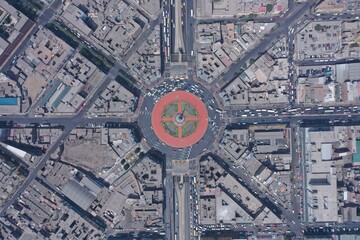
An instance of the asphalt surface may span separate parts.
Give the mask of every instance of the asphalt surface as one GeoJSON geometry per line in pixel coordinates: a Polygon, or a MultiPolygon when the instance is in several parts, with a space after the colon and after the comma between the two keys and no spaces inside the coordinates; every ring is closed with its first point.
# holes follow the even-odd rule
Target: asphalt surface
{"type": "Polygon", "coordinates": [[[142,131],[144,139],[150,147],[160,151],[166,156],[167,162],[167,166],[171,168],[171,160],[176,159],[188,159],[195,158],[205,151],[208,150],[214,141],[221,123],[220,117],[218,112],[216,112],[217,106],[216,101],[214,101],[212,93],[210,92],[204,87],[189,80],[185,81],[179,80],[176,86],[174,85],[175,81],[167,80],[148,93],[152,96],[148,95],[144,97],[144,100],[140,110],[140,116],[138,120],[138,123],[142,131]],[[193,93],[202,99],[202,100],[207,107],[208,112],[209,126],[203,138],[196,144],[190,147],[177,149],[169,146],[159,140],[153,130],[151,124],[151,112],[158,99],[175,89],[175,88],[193,93]],[[190,88],[197,89],[198,93],[195,92],[190,88]],[[212,109],[209,108],[210,105],[212,109]]]}
{"type": "Polygon", "coordinates": [[[174,180],[172,175],[170,174],[166,174],[164,188],[165,186],[165,211],[164,209],[165,233],[166,239],[170,240],[173,235],[174,237],[175,233],[175,223],[174,225],[175,219],[175,214],[176,210],[174,211],[175,207],[174,194],[174,180]]]}
{"type": "Polygon", "coordinates": [[[232,165],[229,160],[225,159],[217,159],[217,161],[223,168],[237,179],[240,184],[244,186],[244,187],[261,201],[263,205],[267,207],[281,219],[283,218],[287,224],[289,229],[294,233],[299,236],[301,235],[301,230],[298,226],[300,225],[300,221],[296,215],[286,210],[285,207],[278,203],[276,199],[269,196],[262,192],[255,182],[251,180],[251,176],[250,176],[239,168],[232,165]]]}
{"type": "MultiPolygon", "coordinates": [[[[192,202],[187,200],[184,209],[178,209],[174,192],[174,179],[170,173],[172,159],[188,159],[195,158],[211,148],[216,138],[220,133],[220,127],[227,124],[231,127],[241,127],[248,124],[265,124],[284,123],[289,124],[291,131],[292,176],[294,185],[291,198],[294,212],[290,212],[282,206],[277,204],[275,199],[262,193],[244,172],[234,167],[226,160],[222,160],[222,164],[226,170],[233,174],[260,199],[275,212],[281,212],[286,224],[274,226],[257,226],[250,224],[238,224],[224,228],[220,226],[205,226],[201,231],[212,234],[214,230],[219,230],[217,234],[224,230],[231,230],[237,233],[241,232],[252,235],[256,232],[262,232],[266,235],[276,234],[280,231],[290,231],[300,237],[303,229],[307,235],[314,235],[331,232],[336,233],[344,233],[358,231],[357,223],[340,224],[324,228],[316,224],[312,227],[303,226],[298,215],[307,223],[306,214],[302,213],[299,192],[307,192],[298,177],[301,173],[305,179],[305,166],[301,165],[298,152],[300,143],[296,143],[295,136],[300,133],[303,137],[303,132],[299,130],[299,126],[319,125],[354,124],[360,124],[360,115],[355,107],[341,107],[336,108],[315,106],[310,108],[292,105],[286,109],[266,109],[262,110],[249,108],[220,110],[213,96],[213,92],[225,85],[233,79],[244,64],[252,58],[257,58],[258,54],[265,51],[282,34],[288,33],[290,27],[297,28],[307,20],[314,18],[309,11],[318,1],[309,1],[303,4],[295,4],[290,0],[289,10],[284,16],[276,21],[278,27],[271,33],[257,46],[237,62],[220,78],[215,80],[210,90],[190,79],[176,81],[168,79],[148,92],[141,106],[138,118],[122,118],[108,117],[90,118],[86,115],[91,106],[106,87],[124,68],[120,63],[116,63],[102,83],[91,95],[89,99],[76,116],[29,117],[28,115],[16,116],[0,116],[0,121],[10,124],[38,124],[47,123],[64,126],[64,131],[59,138],[48,150],[36,166],[32,169],[23,183],[0,211],[0,216],[4,215],[6,211],[36,177],[37,173],[43,168],[50,156],[62,143],[76,126],[90,124],[105,124],[110,122],[139,124],[144,138],[150,148],[163,152],[166,158],[165,169],[166,174],[164,182],[165,190],[165,207],[164,211],[165,233],[168,239],[172,239],[179,227],[179,222],[176,218],[176,211],[183,211],[185,220],[184,232],[187,240],[193,228],[202,228],[195,220],[198,216],[192,202]],[[203,139],[192,147],[181,149],[172,148],[159,141],[151,127],[151,112],[158,99],[162,96],[176,88],[194,93],[200,97],[208,108],[209,118],[209,126],[203,139]]],[[[194,41],[194,29],[195,20],[191,15],[191,10],[195,12],[193,0],[185,2],[186,9],[182,17],[184,24],[185,47],[189,66],[189,77],[193,73],[193,59],[192,52],[194,41]]],[[[43,13],[30,34],[11,55],[1,70],[6,71],[9,67],[14,56],[18,55],[25,49],[27,41],[36,30],[39,25],[43,25],[51,19],[55,11],[61,4],[61,0],[56,0],[43,13]]],[[[150,23],[125,55],[124,60],[129,59],[134,51],[142,44],[161,20],[159,16],[150,23]]],[[[197,198],[196,188],[191,187],[187,179],[184,184],[184,199],[197,198]]],[[[320,65],[325,63],[314,61],[302,61],[302,65],[320,65]]],[[[353,18],[355,14],[347,13],[336,17],[340,19],[346,19],[353,18]]],[[[327,20],[334,18],[333,15],[320,15],[315,18],[327,20]]],[[[293,34],[288,34],[290,44],[293,39],[293,34]]],[[[338,63],[340,61],[330,61],[325,64],[338,63]]],[[[306,203],[306,197],[304,193],[302,201],[306,203]]],[[[346,61],[351,62],[356,60],[348,59],[346,61]]],[[[267,19],[261,19],[257,21],[267,21],[267,19]]],[[[294,50],[290,45],[290,51],[294,50]]]]}
{"type": "Polygon", "coordinates": [[[190,207],[190,200],[189,202],[190,196],[190,188],[189,177],[185,177],[183,188],[184,188],[184,204],[185,206],[183,211],[184,213],[184,219],[185,223],[184,228],[184,233],[185,239],[190,239],[191,229],[190,222],[191,220],[189,219],[191,214],[190,207]]]}
{"type": "Polygon", "coordinates": [[[176,19],[174,20],[175,30],[175,44],[174,51],[175,53],[179,53],[181,48],[184,52],[185,51],[185,47],[183,34],[182,21],[182,1],[180,0],[174,0],[175,10],[175,16],[171,19],[176,19]]]}
{"type": "Polygon", "coordinates": [[[0,66],[2,66],[10,56],[14,50],[18,45],[24,38],[28,33],[31,28],[32,28],[34,24],[29,18],[26,23],[24,25],[19,31],[19,35],[11,42],[1,54],[0,59],[0,66]]]}
{"type": "Polygon", "coordinates": [[[30,173],[21,185],[15,192],[11,197],[5,204],[0,211],[0,217],[4,216],[4,215],[9,207],[17,201],[17,199],[24,191],[28,186],[35,178],[39,170],[43,168],[45,166],[46,162],[50,157],[53,152],[58,148],[67,137],[69,135],[73,128],[66,128],[62,134],[48,150],[42,158],[34,169],[29,169],[30,173]]]}
{"type": "MultiPolygon", "coordinates": [[[[0,210],[0,217],[4,215],[8,207],[17,201],[17,199],[28,186],[35,178],[39,170],[43,168],[53,152],[59,147],[68,136],[73,129],[79,124],[83,124],[83,120],[85,115],[98,97],[104,90],[112,80],[116,77],[118,73],[120,68],[118,64],[115,64],[113,68],[109,72],[99,87],[90,97],[84,107],[80,110],[76,116],[69,119],[65,120],[65,118],[57,118],[63,122],[64,130],[60,136],[55,142],[48,150],[38,163],[34,169],[30,169],[30,173],[21,185],[10,198],[0,210]]],[[[20,119],[17,117],[13,117],[13,122],[18,122],[20,119]]],[[[51,118],[52,120],[51,116],[48,120],[44,118],[39,121],[49,122],[51,118]]],[[[23,120],[27,121],[32,120],[23,115],[23,120]]],[[[4,117],[0,117],[0,121],[3,121],[4,117]]]]}
{"type": "Polygon", "coordinates": [[[194,42],[195,36],[194,38],[195,24],[195,20],[191,13],[191,12],[195,12],[194,0],[188,0],[183,2],[185,2],[185,16],[183,16],[184,22],[184,33],[183,33],[185,40],[185,46],[188,64],[190,65],[191,70],[193,66],[191,66],[194,56],[194,42]]]}
{"type": "Polygon", "coordinates": [[[54,0],[41,14],[32,29],[27,36],[27,37],[22,40],[21,44],[17,47],[15,51],[12,52],[7,59],[5,63],[1,68],[1,72],[6,72],[9,68],[14,57],[18,55],[24,51],[27,46],[27,44],[31,37],[37,30],[40,25],[43,25],[49,22],[53,16],[55,11],[62,5],[62,1],[60,0],[54,0]]]}
{"type": "Polygon", "coordinates": [[[150,23],[145,26],[145,28],[138,38],[134,41],[134,44],[130,46],[129,50],[127,50],[127,51],[122,58],[121,62],[126,63],[133,54],[134,52],[138,50],[143,43],[143,42],[147,40],[147,39],[151,33],[155,28],[155,27],[159,25],[161,21],[161,15],[160,15],[154,20],[150,21],[150,23]]]}
{"type": "MultiPolygon", "coordinates": [[[[0,217],[4,216],[8,208],[17,201],[17,199],[34,179],[35,179],[39,170],[43,168],[53,152],[59,147],[61,146],[63,142],[68,136],[74,128],[81,124],[90,123],[102,123],[101,119],[94,121],[96,119],[89,119],[85,117],[90,108],[99,96],[113,79],[117,76],[120,69],[120,65],[116,63],[102,82],[100,86],[92,94],[87,102],[84,106],[78,113],[76,116],[70,118],[62,117],[33,118],[29,118],[26,115],[22,116],[4,116],[0,117],[0,121],[10,121],[14,123],[54,123],[58,122],[64,127],[64,131],[51,147],[47,150],[46,154],[42,157],[38,164],[33,169],[29,169],[30,173],[21,185],[9,199],[1,209],[0,212],[0,217]]],[[[103,124],[112,120],[108,117],[107,119],[103,119],[103,124]]],[[[117,118],[116,121],[122,120],[117,118]]],[[[123,122],[130,122],[128,120],[123,122]]]]}
{"type": "Polygon", "coordinates": [[[310,10],[312,6],[315,6],[320,0],[314,1],[308,1],[302,4],[293,4],[289,7],[289,11],[286,12],[283,17],[277,20],[277,28],[268,35],[254,48],[247,53],[235,63],[231,66],[229,70],[224,74],[215,79],[212,84],[213,86],[212,90],[217,90],[222,87],[226,85],[233,80],[236,76],[240,74],[240,69],[251,59],[257,59],[260,54],[266,51],[269,46],[279,40],[281,35],[287,33],[289,27],[295,23],[295,22],[304,17],[304,14],[310,10]]]}

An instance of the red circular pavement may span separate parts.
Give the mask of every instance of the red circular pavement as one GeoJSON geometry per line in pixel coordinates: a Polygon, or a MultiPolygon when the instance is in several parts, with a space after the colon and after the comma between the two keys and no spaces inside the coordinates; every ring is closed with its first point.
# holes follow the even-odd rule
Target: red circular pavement
{"type": "Polygon", "coordinates": [[[204,104],[196,95],[183,91],[174,91],[163,96],[156,104],[152,112],[151,120],[153,129],[157,137],[163,142],[171,147],[180,148],[188,147],[198,142],[204,135],[207,129],[208,125],[208,113],[206,108],[204,104]],[[191,104],[195,108],[197,112],[197,117],[185,116],[185,124],[176,124],[174,117],[163,117],[163,112],[167,106],[177,100],[178,109],[175,114],[180,114],[184,112],[182,108],[182,102],[186,102],[191,104]],[[197,125],[194,131],[190,135],[183,137],[182,134],[182,128],[186,123],[188,121],[197,121],[197,125]],[[164,128],[163,123],[167,121],[172,121],[176,126],[178,130],[178,134],[177,137],[169,135],[164,128]]]}

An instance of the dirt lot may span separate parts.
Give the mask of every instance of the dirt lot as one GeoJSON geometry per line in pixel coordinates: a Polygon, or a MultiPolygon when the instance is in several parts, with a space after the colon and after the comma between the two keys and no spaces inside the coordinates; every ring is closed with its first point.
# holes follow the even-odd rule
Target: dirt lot
{"type": "Polygon", "coordinates": [[[78,165],[91,171],[98,177],[100,172],[107,169],[114,165],[117,156],[111,148],[107,145],[101,145],[99,139],[93,138],[91,139],[82,139],[67,141],[65,143],[64,151],[62,157],[64,161],[78,165]]]}

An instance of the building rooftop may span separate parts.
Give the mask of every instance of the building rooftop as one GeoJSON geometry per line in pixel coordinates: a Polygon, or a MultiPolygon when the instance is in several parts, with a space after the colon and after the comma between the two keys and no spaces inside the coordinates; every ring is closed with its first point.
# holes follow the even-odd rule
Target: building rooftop
{"type": "Polygon", "coordinates": [[[65,184],[64,188],[63,186],[62,193],[80,207],[85,210],[87,210],[93,201],[96,199],[96,195],[95,195],[89,191],[86,187],[82,186],[79,182],[74,179],[70,179],[67,184],[65,184]]]}

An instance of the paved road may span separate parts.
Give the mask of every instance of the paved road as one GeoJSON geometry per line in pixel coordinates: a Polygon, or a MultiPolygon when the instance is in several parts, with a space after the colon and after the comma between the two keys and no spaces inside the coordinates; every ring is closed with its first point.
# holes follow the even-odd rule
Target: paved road
{"type": "Polygon", "coordinates": [[[291,192],[291,201],[293,210],[296,215],[300,214],[300,199],[297,195],[300,189],[300,185],[299,176],[301,174],[299,170],[301,159],[298,152],[299,152],[298,147],[298,142],[296,142],[296,139],[300,139],[298,137],[300,130],[297,124],[293,123],[291,124],[290,125],[290,137],[291,155],[291,159],[290,168],[292,172],[290,176],[291,178],[292,189],[291,192]]]}
{"type": "Polygon", "coordinates": [[[184,240],[188,239],[186,236],[185,225],[186,217],[189,216],[185,214],[185,205],[186,201],[185,196],[185,189],[183,183],[184,182],[177,182],[179,181],[175,182],[175,192],[176,198],[175,196],[176,202],[176,213],[175,215],[177,219],[177,227],[176,227],[179,240],[184,240]]]}
{"type": "Polygon", "coordinates": [[[62,0],[54,0],[42,13],[39,17],[38,20],[33,27],[33,28],[29,33],[27,37],[23,39],[22,43],[17,47],[15,51],[11,54],[10,55],[5,63],[1,68],[1,72],[6,72],[9,68],[13,59],[13,57],[18,55],[24,51],[27,46],[27,44],[31,37],[37,30],[39,26],[48,23],[53,16],[55,11],[62,5],[62,0]]]}
{"type": "MultiPolygon", "coordinates": [[[[343,13],[340,13],[337,15],[327,13],[321,14],[316,15],[315,17],[312,13],[312,15],[310,19],[313,20],[353,20],[355,17],[360,16],[360,12],[347,12],[343,13]]],[[[238,18],[230,17],[222,17],[217,18],[214,18],[198,19],[198,23],[202,24],[218,22],[221,21],[227,23],[244,23],[249,21],[249,18],[245,17],[238,18]]],[[[258,16],[253,20],[255,24],[256,23],[268,23],[273,22],[277,23],[279,21],[278,17],[272,16],[268,16],[260,17],[262,16],[258,16]]],[[[289,9],[292,9],[293,5],[295,5],[294,1],[289,1],[289,9]]]]}
{"type": "Polygon", "coordinates": [[[154,91],[154,96],[146,96],[141,107],[140,114],[140,118],[138,119],[138,123],[142,130],[142,133],[146,141],[149,146],[160,151],[166,155],[167,160],[178,159],[195,158],[210,147],[215,139],[221,124],[219,114],[215,110],[217,107],[216,101],[214,101],[212,93],[202,86],[197,84],[190,80],[183,81],[179,81],[176,87],[174,81],[167,80],[157,87],[154,91]],[[160,97],[173,90],[175,88],[176,88],[191,92],[192,88],[197,90],[204,103],[208,108],[208,112],[209,126],[203,138],[196,144],[191,147],[180,149],[173,148],[162,143],[155,134],[151,126],[151,113],[155,104],[160,97]],[[208,106],[212,106],[212,111],[208,106]]]}
{"type": "Polygon", "coordinates": [[[340,114],[333,114],[311,115],[303,115],[293,116],[289,115],[280,117],[281,121],[278,121],[279,117],[277,116],[262,116],[261,118],[257,117],[239,117],[233,118],[228,122],[231,124],[253,124],[276,123],[299,122],[314,121],[318,121],[322,120],[328,122],[333,122],[336,120],[351,122],[356,122],[360,121],[360,113],[355,113],[357,114],[352,114],[350,118],[348,115],[340,114]]]}
{"type": "Polygon", "coordinates": [[[174,189],[174,183],[173,178],[171,174],[166,174],[164,187],[165,185],[165,209],[164,213],[165,229],[165,235],[167,240],[171,240],[175,233],[175,227],[174,223],[175,219],[174,210],[174,189]]]}
{"type": "Polygon", "coordinates": [[[160,15],[154,20],[150,21],[150,23],[149,24],[145,26],[145,29],[140,35],[134,43],[124,55],[121,60],[121,62],[126,63],[136,50],[137,51],[140,47],[147,39],[151,33],[155,28],[155,27],[159,25],[162,19],[161,15],[160,15]]]}
{"type": "Polygon", "coordinates": [[[314,1],[309,1],[305,3],[293,5],[285,15],[280,19],[277,22],[278,27],[273,31],[254,48],[248,52],[245,56],[240,59],[230,67],[230,68],[225,74],[218,77],[212,84],[214,91],[219,89],[219,87],[214,85],[218,83],[221,88],[227,84],[239,74],[239,69],[246,63],[251,59],[256,59],[259,55],[267,50],[271,44],[275,43],[280,37],[282,34],[286,34],[288,30],[289,26],[295,23],[299,18],[304,17],[304,13],[306,13],[313,6],[317,4],[320,0],[314,1]]]}
{"type": "MultiPolygon", "coordinates": [[[[304,211],[302,214],[302,218],[303,222],[307,225],[309,222],[308,216],[307,201],[307,193],[306,184],[303,183],[307,183],[306,167],[306,163],[305,165],[303,161],[300,167],[300,171],[303,175],[302,188],[303,195],[300,201],[301,201],[303,206],[305,206],[304,211]]],[[[300,136],[301,142],[300,141],[301,151],[301,155],[303,159],[306,154],[306,150],[305,146],[306,140],[306,131],[304,127],[300,132],[300,136]]]]}
{"type": "Polygon", "coordinates": [[[127,0],[122,0],[126,3],[130,6],[131,6],[139,12],[145,17],[146,17],[148,21],[151,21],[152,18],[151,18],[150,14],[137,4],[135,2],[127,0]]]}
{"type": "Polygon", "coordinates": [[[12,55],[13,52],[19,44],[24,38],[28,33],[31,28],[33,27],[34,23],[29,19],[25,22],[24,26],[19,30],[19,34],[18,35],[6,48],[1,54],[0,59],[0,66],[2,66],[8,59],[10,55],[12,55]]]}
{"type": "MultiPolygon", "coordinates": [[[[210,145],[215,138],[214,129],[215,125],[219,123],[220,120],[216,113],[209,114],[209,119],[215,120],[214,125],[212,129],[208,128],[208,129],[204,136],[211,136],[211,137],[203,139],[196,146],[183,149],[175,149],[170,147],[159,141],[151,127],[151,114],[155,102],[158,100],[151,96],[145,96],[144,103],[140,111],[139,126],[141,126],[144,138],[151,147],[158,149],[165,154],[167,159],[166,164],[167,169],[171,169],[171,159],[185,159],[195,157],[210,145]]],[[[170,50],[169,55],[174,52],[178,52],[179,39],[184,52],[186,49],[187,59],[190,60],[193,47],[193,22],[194,20],[191,16],[191,10],[193,7],[193,1],[184,1],[186,9],[185,14],[185,18],[180,16],[181,12],[179,8],[182,1],[176,0],[177,9],[169,5],[169,13],[173,21],[168,25],[169,29],[170,40],[170,50]],[[177,22],[176,27],[178,31],[176,35],[173,25],[173,22],[177,22]],[[184,22],[184,27],[182,28],[180,23],[181,19],[182,18],[184,22]],[[182,35],[183,36],[178,36],[180,30],[182,35]],[[185,36],[186,41],[184,44],[184,37],[185,36]],[[177,13],[174,12],[178,9],[177,13]]],[[[176,230],[178,226],[174,218],[176,214],[174,210],[174,204],[171,204],[174,198],[173,193],[174,185],[169,183],[173,181],[171,173],[167,173],[166,178],[167,187],[166,190],[166,194],[167,204],[165,208],[164,217],[166,224],[165,232],[167,239],[173,239],[176,230]]],[[[181,232],[187,236],[183,239],[188,239],[190,233],[189,224],[189,208],[185,208],[184,211],[186,211],[183,219],[186,223],[185,228],[185,232],[181,232]]],[[[157,95],[157,98],[174,89],[173,85],[168,83],[171,81],[168,79],[158,88],[163,88],[162,93],[157,95]]],[[[206,92],[204,97],[211,103],[212,95],[206,89],[200,86],[201,91],[206,92]]],[[[185,185],[185,195],[188,196],[189,192],[187,185],[185,185]]],[[[170,77],[169,72],[165,73],[167,79],[170,77]]],[[[194,85],[194,82],[190,81],[190,85],[194,85]]],[[[167,35],[163,38],[167,40],[167,35]]],[[[180,209],[181,213],[184,209],[180,209]]],[[[188,85],[186,88],[190,88],[188,85]]]]}
{"type": "Polygon", "coordinates": [[[175,26],[175,38],[174,53],[180,53],[180,50],[181,48],[184,53],[185,51],[185,47],[183,34],[182,27],[182,1],[180,0],[174,0],[175,4],[175,15],[172,19],[174,20],[175,26]]]}
{"type": "Polygon", "coordinates": [[[21,195],[31,182],[33,181],[37,174],[39,170],[43,168],[45,166],[46,162],[50,157],[53,152],[58,148],[70,133],[71,132],[73,128],[72,127],[70,128],[65,128],[65,129],[61,135],[56,141],[48,150],[44,156],[42,158],[34,169],[30,169],[30,173],[29,174],[25,180],[12,196],[5,204],[2,208],[0,212],[0,217],[4,216],[4,215],[9,207],[16,202],[17,198],[21,195]]]}
{"type": "Polygon", "coordinates": [[[283,218],[286,223],[287,229],[288,229],[297,236],[302,236],[300,225],[301,226],[300,220],[296,214],[288,211],[285,207],[280,204],[278,204],[277,199],[267,195],[263,192],[261,190],[254,181],[251,180],[252,176],[247,175],[240,169],[232,165],[229,160],[225,159],[220,159],[219,157],[213,156],[213,157],[223,168],[237,179],[238,179],[239,183],[243,185],[250,192],[260,200],[264,206],[268,207],[270,210],[281,218],[283,218]]]}
{"type": "MultiPolygon", "coordinates": [[[[100,86],[93,94],[89,99],[87,103],[75,117],[68,119],[64,122],[63,122],[64,130],[60,137],[57,140],[48,150],[44,156],[41,159],[38,164],[35,168],[30,170],[30,173],[25,180],[17,190],[12,196],[6,203],[0,211],[0,216],[4,215],[8,207],[15,203],[17,199],[21,194],[35,178],[39,170],[43,168],[50,156],[62,143],[66,139],[70,133],[77,125],[82,123],[84,116],[98,97],[103,91],[110,82],[116,77],[119,70],[120,69],[119,64],[115,64],[113,68],[111,69],[106,77],[100,86]]],[[[65,119],[63,118],[57,118],[62,121],[65,119]]],[[[15,121],[19,120],[16,117],[14,120],[15,121]]],[[[48,122],[51,118],[49,120],[41,119],[48,122]]],[[[25,121],[27,119],[24,117],[25,121]]]]}
{"type": "Polygon", "coordinates": [[[184,233],[185,239],[190,239],[191,230],[190,223],[191,221],[190,216],[192,213],[190,209],[190,186],[189,177],[187,176],[185,177],[184,178],[184,187],[183,185],[184,191],[184,222],[185,220],[184,233]]]}
{"type": "Polygon", "coordinates": [[[296,64],[300,66],[318,66],[329,65],[342,64],[351,63],[355,63],[359,62],[359,60],[358,58],[354,58],[348,57],[350,58],[342,59],[327,59],[309,60],[299,60],[295,61],[296,64]]]}
{"type": "MultiPolygon", "coordinates": [[[[150,113],[157,98],[163,94],[174,89],[169,80],[167,80],[155,89],[163,92],[154,96],[146,96],[140,111],[139,125],[150,147],[160,150],[166,154],[166,168],[171,169],[171,159],[176,159],[180,157],[191,158],[198,156],[213,143],[221,125],[225,123],[220,120],[220,114],[215,111],[218,107],[213,97],[213,93],[202,86],[197,86],[195,82],[190,79],[189,84],[180,88],[191,91],[191,87],[195,87],[207,106],[212,106],[213,110],[209,108],[209,127],[203,140],[198,144],[190,148],[179,150],[171,148],[159,142],[149,123],[151,118],[150,113]]],[[[16,123],[49,123],[62,125],[66,128],[60,137],[42,158],[38,164],[30,173],[21,186],[0,211],[0,216],[3,216],[7,208],[16,201],[17,197],[21,194],[36,176],[37,172],[43,167],[50,156],[62,143],[62,142],[78,124],[116,122],[132,122],[130,118],[86,118],[85,115],[97,98],[110,82],[124,68],[117,62],[107,76],[85,105],[76,116],[70,117],[62,116],[58,117],[32,118],[25,116],[1,116],[0,121],[12,121],[16,123]]],[[[282,122],[290,123],[292,128],[300,122],[313,120],[333,121],[338,120],[360,122],[360,114],[352,113],[351,117],[344,113],[325,114],[318,116],[311,114],[305,114],[293,115],[289,113],[280,117],[273,114],[265,114],[261,116],[253,116],[239,117],[245,111],[233,109],[225,112],[223,117],[231,124],[275,123],[282,122]]],[[[293,25],[314,4],[319,1],[310,1],[303,4],[290,4],[290,10],[278,22],[279,27],[254,49],[238,62],[222,77],[224,81],[220,83],[220,78],[214,82],[222,85],[230,81],[241,66],[251,58],[256,58],[259,52],[265,51],[273,41],[277,39],[280,35],[287,32],[289,27],[293,25]]],[[[174,236],[175,226],[171,223],[175,221],[173,176],[167,174],[165,180],[166,202],[164,215],[166,236],[174,236]]],[[[194,9],[194,1],[186,1],[185,23],[187,56],[192,61],[191,51],[194,40],[194,32],[188,30],[193,28],[194,20],[191,16],[191,9],[194,9]]],[[[160,16],[151,22],[125,56],[125,61],[130,58],[132,54],[143,43],[160,20],[160,16]]],[[[279,206],[292,231],[300,235],[300,224],[297,214],[299,209],[295,208],[295,212],[291,213],[279,206]]],[[[38,25],[46,23],[53,16],[53,10],[61,5],[61,0],[56,0],[41,16],[36,26],[34,32],[38,25]]],[[[268,199],[251,182],[242,172],[232,168],[232,170],[255,191],[259,192],[259,198],[268,199]]],[[[186,205],[183,209],[185,218],[185,233],[190,233],[190,221],[186,220],[190,215],[190,207],[186,205]]],[[[292,163],[292,170],[298,166],[298,158],[294,157],[297,148],[293,148],[292,153],[294,159],[292,163]]],[[[17,55],[24,50],[27,40],[12,54],[17,55]]],[[[189,199],[189,182],[185,181],[185,199],[189,199]]],[[[1,71],[8,69],[10,60],[1,71]]],[[[294,205],[298,205],[297,200],[293,194],[294,205]]],[[[292,142],[296,130],[292,130],[292,142]]],[[[274,205],[274,199],[268,200],[274,205]]],[[[321,16],[328,19],[330,16],[321,16]]],[[[293,177],[299,172],[295,171],[293,177]]],[[[312,64],[315,62],[307,62],[312,64]]]]}
{"type": "Polygon", "coordinates": [[[191,65],[194,59],[193,60],[194,41],[195,37],[194,36],[195,27],[194,20],[195,20],[191,13],[192,11],[195,12],[194,7],[194,0],[188,0],[186,1],[185,2],[185,7],[184,26],[184,35],[186,40],[185,44],[187,59],[189,65],[191,65]]]}

